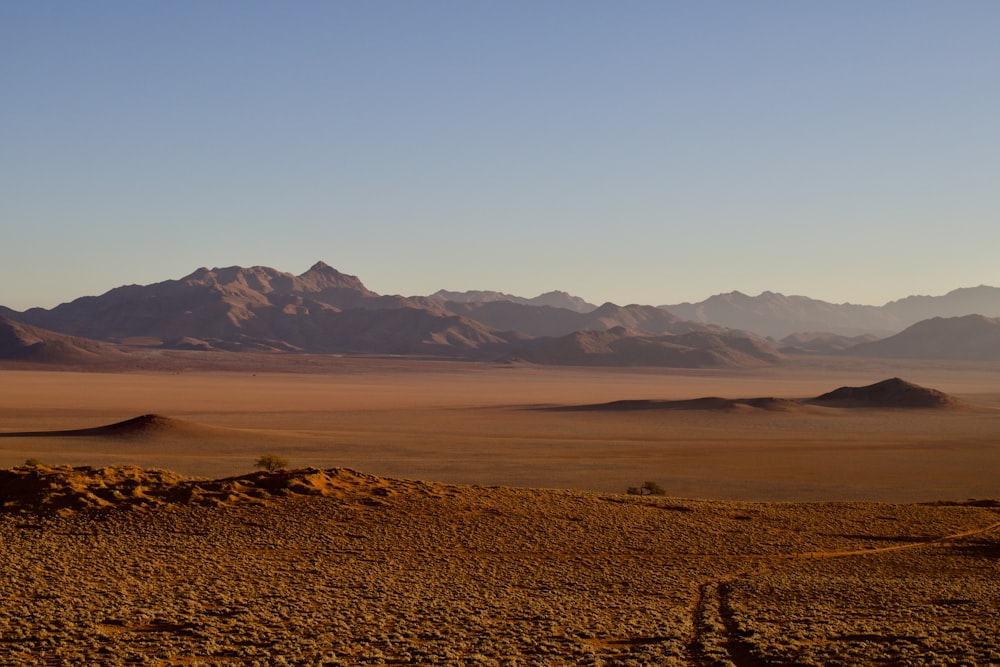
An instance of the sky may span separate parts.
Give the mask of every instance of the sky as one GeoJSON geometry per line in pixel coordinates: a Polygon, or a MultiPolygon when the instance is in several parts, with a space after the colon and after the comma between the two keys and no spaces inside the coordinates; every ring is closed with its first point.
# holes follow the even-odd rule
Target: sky
{"type": "Polygon", "coordinates": [[[0,304],[13,308],[46,307],[116,287],[180,278],[200,267],[264,265],[299,275],[320,259],[384,294],[418,295],[447,290],[496,290],[528,297],[562,289],[592,302],[672,304],[726,292],[800,294],[837,303],[880,304],[912,294],[942,294],[959,287],[1000,283],[1000,3],[995,0],[679,1],[503,0],[270,1],[7,0],[0,4],[0,304]]]}

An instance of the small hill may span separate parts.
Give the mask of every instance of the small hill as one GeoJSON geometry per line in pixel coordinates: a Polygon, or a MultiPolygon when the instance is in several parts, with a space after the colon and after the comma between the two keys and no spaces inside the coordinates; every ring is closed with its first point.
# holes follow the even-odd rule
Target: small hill
{"type": "Polygon", "coordinates": [[[127,357],[126,353],[113,345],[80,337],[61,334],[13,320],[0,315],[0,360],[6,360],[58,365],[87,365],[117,360],[127,357]]]}
{"type": "Polygon", "coordinates": [[[859,387],[844,386],[808,401],[812,404],[833,407],[911,408],[951,408],[961,405],[960,401],[940,391],[907,382],[897,377],[889,379],[870,385],[859,387]]]}
{"type": "Polygon", "coordinates": [[[844,351],[848,354],[867,357],[937,359],[988,361],[1000,361],[1000,318],[991,318],[980,315],[967,315],[962,317],[934,318],[917,323],[895,335],[878,341],[860,344],[844,351]]]}
{"type": "Polygon", "coordinates": [[[130,437],[140,437],[153,436],[168,433],[207,429],[184,421],[156,414],[147,414],[108,425],[89,429],[74,430],[63,432],[63,435],[92,435],[130,437]]]}
{"type": "Polygon", "coordinates": [[[111,437],[137,439],[184,436],[205,436],[241,431],[204,425],[156,414],[146,414],[119,422],[95,427],[52,431],[0,432],[0,438],[47,437],[111,437]]]}
{"type": "Polygon", "coordinates": [[[750,410],[758,410],[788,412],[802,409],[803,404],[795,400],[767,397],[740,399],[732,399],[717,397],[705,397],[696,399],[674,400],[621,400],[604,403],[575,406],[563,406],[543,409],[550,411],[566,412],[587,411],[627,412],[632,411],[686,411],[690,410],[705,411],[740,412],[750,410]]]}

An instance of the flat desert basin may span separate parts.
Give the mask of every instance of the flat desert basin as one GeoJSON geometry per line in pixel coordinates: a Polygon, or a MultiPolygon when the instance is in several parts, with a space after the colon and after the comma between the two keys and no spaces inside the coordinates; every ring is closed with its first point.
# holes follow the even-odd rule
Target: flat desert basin
{"type": "Polygon", "coordinates": [[[979,365],[815,361],[765,370],[727,372],[548,368],[384,359],[327,359],[305,372],[273,363],[237,369],[148,369],[111,373],[0,369],[0,613],[0,665],[736,665],[1000,665],[1000,433],[998,369],[979,365]],[[891,376],[940,390],[957,399],[948,409],[826,408],[801,402],[841,386],[862,386],[891,376]],[[288,459],[292,471],[254,472],[254,461],[265,453],[288,459]],[[667,494],[636,496],[623,491],[654,480],[667,494]]]}
{"type": "Polygon", "coordinates": [[[218,477],[250,471],[256,458],[269,452],[286,458],[293,467],[347,467],[382,476],[456,483],[614,492],[654,480],[672,496],[765,501],[832,500],[926,501],[1000,496],[1000,366],[933,362],[882,363],[860,360],[815,361],[749,371],[551,368],[449,362],[308,357],[312,366],[265,360],[237,371],[174,370],[155,372],[93,373],[0,370],[0,466],[18,465],[30,458],[53,464],[160,467],[193,476],[218,477]],[[572,408],[621,401],[672,401],[706,397],[806,399],[843,386],[861,386],[894,376],[956,396],[970,407],[946,410],[805,407],[801,409],[709,408],[702,409],[580,410],[572,408]],[[166,416],[172,426],[153,431],[63,436],[60,431],[98,428],[147,414],[166,416]]]}

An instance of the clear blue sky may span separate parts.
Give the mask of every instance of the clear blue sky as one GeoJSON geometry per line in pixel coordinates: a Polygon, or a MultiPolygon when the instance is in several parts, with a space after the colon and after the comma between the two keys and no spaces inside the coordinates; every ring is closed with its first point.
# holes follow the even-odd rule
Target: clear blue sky
{"type": "Polygon", "coordinates": [[[1000,4],[997,0],[764,1],[421,1],[6,1],[0,7],[0,303],[12,307],[46,306],[127,284],[178,278],[201,266],[264,265],[299,274],[321,259],[383,293],[424,294],[440,289],[494,289],[527,296],[561,288],[595,302],[665,304],[731,291],[803,294],[831,301],[877,304],[913,293],[940,294],[960,286],[1000,283],[1000,4]]]}

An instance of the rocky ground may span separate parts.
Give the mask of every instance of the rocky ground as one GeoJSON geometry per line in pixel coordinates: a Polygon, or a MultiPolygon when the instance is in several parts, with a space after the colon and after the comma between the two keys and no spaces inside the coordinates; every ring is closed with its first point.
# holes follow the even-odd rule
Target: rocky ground
{"type": "Polygon", "coordinates": [[[995,502],[924,505],[864,503],[762,504],[451,485],[383,479],[344,469],[259,473],[226,480],[189,480],[160,470],[34,467],[0,471],[0,665],[346,665],[379,664],[474,665],[983,665],[1000,663],[1000,514],[995,502]]]}

